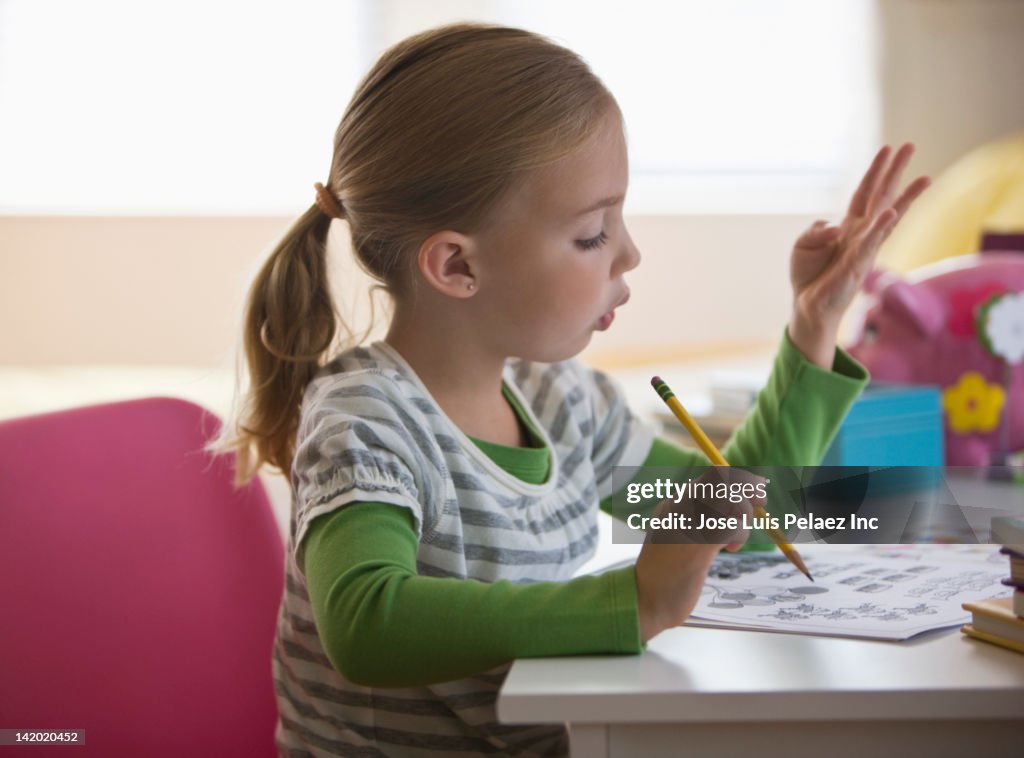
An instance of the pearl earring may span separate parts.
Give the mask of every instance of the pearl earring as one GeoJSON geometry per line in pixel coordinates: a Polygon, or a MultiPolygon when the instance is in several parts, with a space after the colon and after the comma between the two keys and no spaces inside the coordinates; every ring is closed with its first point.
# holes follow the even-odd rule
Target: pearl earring
{"type": "Polygon", "coordinates": [[[476,286],[474,281],[470,281],[467,285],[466,287],[468,291],[474,291],[476,286]]]}

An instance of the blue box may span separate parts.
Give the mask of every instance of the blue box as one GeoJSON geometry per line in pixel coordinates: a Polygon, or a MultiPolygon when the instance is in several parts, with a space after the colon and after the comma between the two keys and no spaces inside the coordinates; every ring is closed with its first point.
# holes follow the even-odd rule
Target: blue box
{"type": "Polygon", "coordinates": [[[940,388],[934,386],[877,384],[871,383],[853,404],[822,461],[821,466],[865,466],[874,467],[903,466],[942,466],[944,461],[943,422],[940,388]]]}

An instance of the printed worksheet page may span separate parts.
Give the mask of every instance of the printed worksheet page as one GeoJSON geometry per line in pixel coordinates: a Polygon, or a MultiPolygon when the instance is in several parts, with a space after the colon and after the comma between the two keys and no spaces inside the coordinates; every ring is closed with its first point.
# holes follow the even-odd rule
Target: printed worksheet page
{"type": "Polygon", "coordinates": [[[1010,591],[999,581],[1009,574],[1006,559],[991,545],[879,545],[845,546],[806,544],[796,546],[814,578],[812,583],[778,552],[725,554],[716,559],[689,624],[812,634],[902,640],[930,630],[969,623],[971,615],[960,606],[964,602],[1005,595],[1010,591]]]}

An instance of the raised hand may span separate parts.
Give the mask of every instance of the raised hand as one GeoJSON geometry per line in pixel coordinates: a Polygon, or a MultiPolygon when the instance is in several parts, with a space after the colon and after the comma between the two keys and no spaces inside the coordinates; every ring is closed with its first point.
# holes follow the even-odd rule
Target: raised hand
{"type": "Polygon", "coordinates": [[[913,145],[907,142],[894,153],[888,145],[879,151],[854,194],[845,217],[838,226],[818,220],[801,235],[795,244],[791,257],[790,275],[794,299],[788,334],[796,346],[809,360],[825,368],[831,368],[839,322],[872,268],[880,246],[912,203],[931,184],[928,177],[918,177],[899,193],[901,177],[914,151],[913,145]]]}

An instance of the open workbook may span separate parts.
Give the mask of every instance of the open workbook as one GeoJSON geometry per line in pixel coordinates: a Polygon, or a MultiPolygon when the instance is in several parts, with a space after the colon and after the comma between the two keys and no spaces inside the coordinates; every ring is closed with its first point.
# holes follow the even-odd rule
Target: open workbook
{"type": "Polygon", "coordinates": [[[860,546],[800,545],[800,551],[816,581],[810,582],[777,552],[724,555],[717,558],[689,624],[836,636],[899,640],[932,630],[965,624],[971,615],[961,607],[966,602],[1008,594],[1000,580],[1005,574],[1005,560],[992,545],[866,545],[860,546]]]}
{"type": "MultiPolygon", "coordinates": [[[[842,545],[800,544],[799,550],[815,580],[810,582],[777,551],[721,554],[715,561],[688,625],[888,640],[902,640],[932,630],[963,625],[970,620],[970,613],[962,609],[962,603],[1010,594],[1000,580],[1006,575],[1006,560],[994,545],[842,545]]],[[[592,571],[604,570],[634,560],[640,545],[617,545],[606,554],[614,557],[608,565],[590,567],[592,571]]]]}

